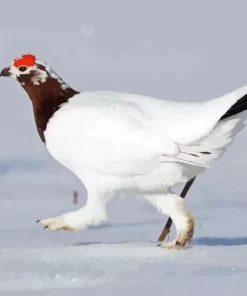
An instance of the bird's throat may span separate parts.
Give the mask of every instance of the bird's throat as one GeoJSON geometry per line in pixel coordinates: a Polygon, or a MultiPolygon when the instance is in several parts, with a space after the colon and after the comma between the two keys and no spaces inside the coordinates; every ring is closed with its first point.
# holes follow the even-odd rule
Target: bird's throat
{"type": "Polygon", "coordinates": [[[60,109],[62,105],[66,103],[75,95],[79,93],[70,87],[65,84],[61,84],[58,80],[53,78],[49,78],[44,82],[36,85],[32,84],[28,84],[22,85],[25,90],[29,96],[31,100],[36,124],[38,132],[42,141],[45,142],[44,132],[50,119],[56,111],[60,109]],[[66,85],[66,87],[63,86],[66,85]]]}

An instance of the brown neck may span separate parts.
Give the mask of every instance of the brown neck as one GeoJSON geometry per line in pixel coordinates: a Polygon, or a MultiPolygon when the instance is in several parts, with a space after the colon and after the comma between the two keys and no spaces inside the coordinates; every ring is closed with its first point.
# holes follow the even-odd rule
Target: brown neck
{"type": "Polygon", "coordinates": [[[46,129],[48,122],[53,115],[61,106],[61,105],[65,103],[76,94],[80,93],[69,87],[65,88],[62,87],[58,80],[50,77],[45,82],[38,85],[30,84],[31,83],[22,84],[23,87],[28,94],[32,102],[35,120],[38,132],[42,141],[45,142],[44,132],[46,129]]]}

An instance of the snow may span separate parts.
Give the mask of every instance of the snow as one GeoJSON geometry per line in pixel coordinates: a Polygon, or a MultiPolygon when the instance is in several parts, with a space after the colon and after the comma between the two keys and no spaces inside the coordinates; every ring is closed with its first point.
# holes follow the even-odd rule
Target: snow
{"type": "MultiPolygon", "coordinates": [[[[41,217],[79,207],[72,204],[72,194],[63,199],[57,198],[9,198],[1,200],[0,233],[0,295],[62,295],[87,293],[87,295],[113,295],[139,294],[146,295],[153,293],[160,295],[164,293],[206,295],[211,292],[226,295],[240,294],[247,286],[245,279],[247,275],[247,260],[245,255],[247,251],[247,238],[244,225],[247,221],[246,214],[247,202],[235,200],[237,202],[225,201],[223,208],[221,203],[210,201],[203,204],[197,203],[195,195],[197,191],[203,192],[201,187],[195,184],[188,199],[191,208],[196,215],[197,225],[194,241],[187,249],[180,251],[173,250],[169,251],[156,247],[156,239],[166,220],[150,206],[130,197],[125,200],[114,200],[109,207],[109,221],[104,224],[79,233],[43,231],[34,221],[41,217]]],[[[81,193],[78,200],[83,203],[81,193]]]]}
{"type": "MultiPolygon", "coordinates": [[[[188,195],[188,203],[196,218],[196,229],[192,247],[181,251],[169,251],[156,247],[156,240],[166,220],[150,206],[131,196],[125,200],[120,199],[112,201],[109,206],[109,219],[105,224],[77,233],[43,231],[35,220],[57,215],[77,208],[85,202],[85,191],[78,179],[51,158],[37,135],[29,100],[19,85],[15,81],[1,78],[0,83],[1,93],[0,126],[1,143],[0,152],[0,295],[53,295],[143,295],[220,295],[228,296],[244,294],[247,287],[247,233],[246,134],[246,130],[241,133],[227,154],[204,174],[198,177],[188,195]],[[72,190],[79,190],[79,205],[72,204],[72,190]]],[[[163,1],[159,3],[126,0],[121,3],[111,0],[99,2],[82,0],[72,3],[66,0],[62,6],[60,0],[49,1],[49,10],[45,4],[35,8],[31,0],[15,2],[15,10],[10,0],[1,6],[0,31],[1,50],[0,63],[3,68],[15,58],[25,53],[34,53],[39,58],[51,64],[55,71],[69,84],[77,89],[126,91],[169,99],[198,101],[218,96],[246,84],[246,55],[247,49],[246,34],[246,2],[239,3],[209,0],[205,5],[194,0],[179,3],[163,1]]],[[[169,239],[175,235],[173,229],[169,239]]]]}
{"type": "Polygon", "coordinates": [[[167,292],[183,292],[187,293],[198,292],[204,287],[204,293],[213,288],[204,284],[214,285],[214,291],[225,291],[225,295],[232,295],[232,292],[241,291],[243,286],[238,288],[239,283],[246,277],[246,267],[240,254],[244,249],[238,246],[232,248],[222,247],[221,251],[213,247],[199,247],[194,250],[190,250],[179,252],[164,252],[160,249],[156,250],[150,244],[128,243],[126,244],[103,244],[81,245],[77,247],[52,248],[25,250],[20,250],[16,253],[14,249],[4,251],[6,273],[1,282],[1,291],[23,292],[51,290],[51,295],[70,288],[77,288],[84,289],[80,292],[102,293],[117,292],[121,295],[135,292],[144,294],[155,293],[161,294],[162,288],[167,292]],[[226,263],[225,258],[227,254],[233,257],[226,263]],[[12,266],[16,266],[14,271],[10,272],[12,266]]]}

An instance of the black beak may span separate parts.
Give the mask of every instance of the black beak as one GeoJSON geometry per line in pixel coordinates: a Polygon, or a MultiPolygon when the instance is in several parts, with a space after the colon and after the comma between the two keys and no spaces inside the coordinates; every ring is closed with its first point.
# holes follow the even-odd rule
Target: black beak
{"type": "Polygon", "coordinates": [[[11,73],[9,72],[10,68],[8,67],[5,68],[1,71],[0,76],[9,77],[11,73]]]}

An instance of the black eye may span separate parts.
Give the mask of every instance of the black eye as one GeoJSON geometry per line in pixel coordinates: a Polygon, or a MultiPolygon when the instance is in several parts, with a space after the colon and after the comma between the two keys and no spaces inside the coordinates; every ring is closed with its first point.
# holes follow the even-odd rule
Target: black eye
{"type": "Polygon", "coordinates": [[[26,68],[28,67],[22,66],[20,68],[19,66],[19,71],[24,72],[28,69],[26,68]]]}

